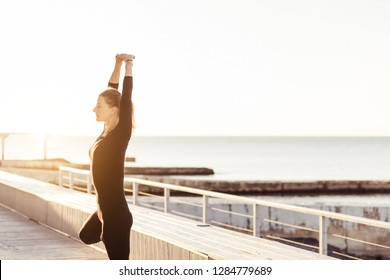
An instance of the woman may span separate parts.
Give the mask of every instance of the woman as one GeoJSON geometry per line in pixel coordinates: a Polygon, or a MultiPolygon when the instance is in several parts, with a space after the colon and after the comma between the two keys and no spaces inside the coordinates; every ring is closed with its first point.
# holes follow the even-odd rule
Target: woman
{"type": "Polygon", "coordinates": [[[79,233],[80,239],[87,244],[91,244],[102,241],[106,248],[109,259],[129,259],[130,247],[130,232],[133,220],[126,201],[123,186],[125,153],[132,133],[133,123],[132,86],[133,88],[132,65],[134,56],[125,54],[121,54],[116,56],[115,66],[109,82],[109,88],[102,92],[98,98],[97,104],[93,111],[96,115],[96,121],[105,123],[103,132],[95,141],[90,150],[92,180],[96,193],[98,209],[87,219],[79,233]],[[121,67],[123,62],[125,63],[125,74],[123,82],[122,97],[118,90],[121,67]]]}

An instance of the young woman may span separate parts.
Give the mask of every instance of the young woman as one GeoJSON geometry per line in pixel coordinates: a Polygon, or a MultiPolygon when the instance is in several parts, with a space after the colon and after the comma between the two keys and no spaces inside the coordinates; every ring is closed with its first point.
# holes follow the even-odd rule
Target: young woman
{"type": "Polygon", "coordinates": [[[92,181],[96,192],[97,202],[97,211],[90,216],[84,224],[79,234],[80,239],[87,244],[91,244],[102,241],[106,248],[109,259],[129,259],[130,247],[130,232],[133,221],[132,215],[129,209],[125,198],[123,182],[124,176],[124,169],[125,153],[132,133],[133,125],[133,115],[132,92],[133,85],[132,68],[134,55],[120,54],[115,57],[115,66],[108,84],[109,87],[99,95],[96,106],[93,111],[96,115],[97,122],[104,122],[104,129],[102,133],[95,141],[90,149],[91,169],[92,181]],[[123,83],[122,96],[118,90],[121,67],[124,62],[125,66],[125,74],[123,83]]]}

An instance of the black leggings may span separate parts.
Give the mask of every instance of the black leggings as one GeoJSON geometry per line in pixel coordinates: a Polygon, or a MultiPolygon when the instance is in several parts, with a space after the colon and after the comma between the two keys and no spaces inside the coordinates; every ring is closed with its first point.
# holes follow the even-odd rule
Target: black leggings
{"type": "Polygon", "coordinates": [[[97,212],[95,212],[89,217],[82,227],[79,233],[80,240],[87,244],[92,244],[97,243],[101,241],[104,243],[109,259],[114,260],[128,260],[130,251],[130,232],[132,224],[132,218],[130,213],[131,220],[123,223],[119,223],[116,221],[115,223],[111,224],[105,221],[103,226],[100,220],[99,220],[97,212]]]}

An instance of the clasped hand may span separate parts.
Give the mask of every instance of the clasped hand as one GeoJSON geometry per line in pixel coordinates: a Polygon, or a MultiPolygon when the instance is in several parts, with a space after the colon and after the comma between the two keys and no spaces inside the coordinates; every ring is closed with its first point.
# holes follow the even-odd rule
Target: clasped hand
{"type": "Polygon", "coordinates": [[[133,55],[122,53],[123,54],[118,54],[116,55],[116,59],[122,61],[133,61],[134,58],[135,60],[135,56],[133,55]]]}

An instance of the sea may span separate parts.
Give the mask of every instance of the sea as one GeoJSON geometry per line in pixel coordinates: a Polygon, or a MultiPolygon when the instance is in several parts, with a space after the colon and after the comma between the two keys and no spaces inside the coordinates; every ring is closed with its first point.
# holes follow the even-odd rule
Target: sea
{"type": "MultiPolygon", "coordinates": [[[[127,166],[158,167],[206,167],[214,170],[215,175],[195,177],[200,179],[238,181],[300,181],[323,180],[390,180],[390,137],[223,137],[183,137],[169,136],[163,137],[141,136],[135,136],[130,141],[127,152],[127,157],[135,157],[135,162],[126,162],[127,166]]],[[[47,137],[34,135],[11,135],[4,141],[4,159],[32,159],[43,158],[44,152],[44,143],[46,140],[46,158],[62,158],[77,163],[89,163],[88,151],[95,137],[85,136],[51,136],[47,137]]]]}

